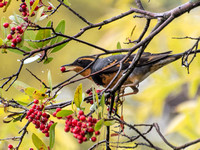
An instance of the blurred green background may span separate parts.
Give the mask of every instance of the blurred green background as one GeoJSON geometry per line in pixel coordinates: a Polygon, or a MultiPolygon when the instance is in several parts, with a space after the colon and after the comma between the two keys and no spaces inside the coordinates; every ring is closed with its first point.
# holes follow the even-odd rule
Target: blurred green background
{"type": "MultiPolygon", "coordinates": [[[[187,74],[186,68],[181,67],[181,60],[169,65],[158,71],[142,83],[139,87],[140,92],[136,95],[132,95],[125,98],[123,109],[124,120],[130,123],[149,123],[158,122],[162,131],[172,144],[180,145],[200,137],[200,119],[198,107],[199,105],[198,91],[200,80],[199,57],[198,55],[190,67],[190,74],[187,74]]],[[[46,65],[35,62],[25,65],[18,79],[35,88],[39,88],[40,84],[30,74],[25,68],[29,69],[41,79],[47,82],[47,75],[49,69],[52,73],[53,85],[59,84],[75,73],[68,73],[62,74],[60,71],[60,66],[71,62],[80,56],[100,53],[100,51],[75,41],[72,41],[60,51],[50,55],[54,58],[52,62],[46,65]]],[[[199,13],[200,9],[196,8],[190,12],[176,19],[160,33],[153,40],[148,46],[146,51],[153,52],[163,52],[171,50],[175,53],[183,52],[191,48],[195,41],[189,40],[183,40],[173,39],[173,37],[185,37],[183,36],[199,37],[199,30],[200,18],[199,13]]],[[[145,19],[133,18],[133,14],[103,27],[99,31],[97,28],[89,30],[79,38],[107,49],[116,49],[118,41],[123,48],[133,47],[133,44],[124,44],[130,36],[133,27],[136,26],[131,40],[137,39],[145,25],[145,19]]],[[[91,0],[70,0],[72,10],[73,9],[92,23],[97,23],[114,16],[127,11],[132,7],[136,7],[134,0],[101,0],[97,1],[91,0]]],[[[90,142],[79,144],[72,134],[64,132],[64,120],[59,121],[56,130],[56,143],[54,149],[77,150],[87,149],[95,143],[90,142]]],[[[52,20],[55,27],[63,18],[66,22],[66,30],[65,34],[69,35],[73,35],[79,32],[79,30],[87,25],[65,8],[61,7],[54,15],[49,17],[47,20],[52,20]]],[[[17,60],[23,58],[23,56],[9,52],[6,54],[0,54],[1,65],[0,66],[0,78],[6,77],[11,75],[17,71],[20,64],[17,60]]],[[[158,1],[152,0],[150,2],[144,1],[144,6],[147,11],[160,12],[166,11],[186,2],[186,0],[181,0],[177,1],[171,0],[167,1],[163,0],[158,1]]],[[[26,121],[22,123],[14,123],[4,124],[1,120],[0,127],[0,139],[8,137],[18,136],[17,132],[22,128],[26,121]]],[[[73,99],[73,95],[76,87],[81,83],[77,82],[62,89],[61,94],[56,98],[57,102],[67,101],[73,99]]],[[[48,139],[44,137],[42,133],[35,129],[33,125],[28,126],[29,133],[25,138],[20,149],[27,149],[33,146],[31,139],[32,132],[36,133],[48,143],[48,139]]],[[[5,16],[9,21],[8,16],[14,13],[19,14],[18,9],[21,1],[13,1],[6,13],[1,13],[1,17],[5,16]]],[[[20,93],[12,86],[8,92],[3,92],[4,97],[8,99],[20,97],[20,93]]],[[[149,136],[153,141],[167,149],[154,131],[149,136]]],[[[82,82],[84,91],[91,87],[94,83],[86,79],[82,82]]],[[[0,143],[0,149],[7,149],[8,143],[18,144],[12,141],[4,141],[0,143]]],[[[2,121],[6,115],[1,108],[0,117],[2,121]]],[[[102,129],[101,136],[99,140],[105,138],[105,129],[102,129]]],[[[38,24],[45,26],[48,21],[43,21],[38,24]]],[[[152,29],[156,22],[154,19],[150,28],[152,29]]],[[[130,135],[135,133],[125,129],[130,135]]],[[[200,145],[196,145],[191,149],[197,149],[200,145]]],[[[118,141],[113,136],[112,141],[118,141]]],[[[98,147],[98,149],[103,149],[103,147],[98,147]]],[[[56,5],[57,3],[51,2],[56,5]]]]}

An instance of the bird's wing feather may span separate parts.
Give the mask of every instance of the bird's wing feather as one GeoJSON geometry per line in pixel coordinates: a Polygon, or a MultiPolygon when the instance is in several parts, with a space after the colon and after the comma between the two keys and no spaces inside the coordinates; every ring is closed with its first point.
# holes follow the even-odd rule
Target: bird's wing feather
{"type": "MultiPolygon", "coordinates": [[[[104,70],[99,74],[109,74],[118,71],[119,67],[119,64],[115,65],[114,64],[115,64],[123,59],[126,55],[114,55],[104,58],[98,59],[94,66],[92,70],[92,73],[102,70],[104,70]],[[114,65],[113,67],[110,66],[114,65]]],[[[169,56],[170,56],[171,51],[168,51],[168,52],[156,54],[152,54],[148,52],[144,52],[141,57],[137,65],[137,67],[147,65],[152,64],[169,56]]],[[[122,70],[124,70],[128,68],[128,67],[131,63],[135,55],[136,54],[132,54],[127,60],[123,62],[122,70]]]]}

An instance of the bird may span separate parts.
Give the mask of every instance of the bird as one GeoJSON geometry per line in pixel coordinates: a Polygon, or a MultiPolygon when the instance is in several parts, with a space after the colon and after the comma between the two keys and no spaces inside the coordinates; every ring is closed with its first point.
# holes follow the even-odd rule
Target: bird
{"type": "MultiPolygon", "coordinates": [[[[127,55],[124,54],[121,54],[117,55],[112,55],[107,57],[101,58],[97,58],[94,56],[82,56],[78,58],[73,62],[65,65],[60,66],[65,67],[69,68],[64,72],[74,71],[85,77],[87,77],[91,80],[98,85],[105,87],[103,88],[107,87],[112,80],[114,78],[118,71],[120,66],[119,62],[127,55]],[[82,70],[85,69],[84,71],[82,70]]],[[[139,91],[138,87],[140,82],[141,82],[153,73],[164,66],[173,62],[181,58],[185,53],[172,54],[171,50],[166,52],[161,53],[157,53],[143,52],[143,53],[140,58],[134,69],[130,74],[127,79],[123,84],[122,86],[125,90],[126,87],[130,87],[133,89],[133,93],[135,94],[139,91]]],[[[123,75],[126,71],[126,70],[129,66],[136,55],[137,54],[131,54],[122,64],[122,68],[120,72],[115,81],[111,84],[109,88],[112,88],[123,75]]]]}

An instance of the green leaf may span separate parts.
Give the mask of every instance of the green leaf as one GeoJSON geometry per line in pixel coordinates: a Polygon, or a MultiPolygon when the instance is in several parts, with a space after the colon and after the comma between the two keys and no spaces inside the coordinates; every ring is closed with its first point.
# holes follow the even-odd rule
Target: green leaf
{"type": "Polygon", "coordinates": [[[37,22],[40,21],[40,18],[43,12],[44,12],[44,8],[46,7],[42,6],[44,7],[40,7],[37,12],[36,17],[34,21],[35,24],[37,22]]]}
{"type": "Polygon", "coordinates": [[[40,0],[35,0],[35,1],[32,6],[32,8],[30,12],[30,17],[38,4],[40,0]]]}
{"type": "Polygon", "coordinates": [[[56,117],[65,117],[74,113],[72,110],[63,110],[59,111],[56,115],[56,117]]]}
{"type": "Polygon", "coordinates": [[[71,2],[70,4],[68,0],[65,0],[62,2],[68,6],[72,5],[71,4],[71,2]]]}
{"type": "Polygon", "coordinates": [[[97,123],[96,123],[94,128],[96,132],[97,131],[100,130],[104,123],[104,119],[99,120],[97,123]]]}
{"type": "Polygon", "coordinates": [[[11,52],[18,54],[23,55],[24,53],[18,50],[10,48],[7,48],[7,50],[9,50],[11,52]]]}
{"type": "Polygon", "coordinates": [[[48,72],[48,80],[50,89],[52,92],[52,79],[50,69],[48,72]]]}
{"type": "Polygon", "coordinates": [[[16,24],[19,25],[25,22],[23,18],[19,15],[18,16],[15,12],[13,15],[9,16],[9,19],[13,21],[15,25],[16,24]]]}
{"type": "Polygon", "coordinates": [[[103,94],[101,98],[100,105],[102,108],[102,116],[104,113],[105,101],[105,95],[103,94]]]}
{"type": "MultiPolygon", "coordinates": [[[[119,41],[117,44],[117,49],[121,49],[122,47],[121,48],[121,43],[119,41]]],[[[120,52],[116,52],[118,53],[114,53],[111,55],[119,55],[123,53],[120,52]]]]}
{"type": "Polygon", "coordinates": [[[80,108],[82,100],[82,82],[76,89],[74,96],[74,102],[77,108],[80,108]]]}
{"type": "MultiPolygon", "coordinates": [[[[49,29],[45,29],[43,30],[39,30],[36,36],[35,40],[43,40],[49,37],[51,37],[51,31],[49,29]]],[[[45,40],[47,41],[39,42],[36,43],[39,48],[40,46],[40,48],[45,46],[51,41],[49,40],[45,40]]],[[[51,21],[50,20],[47,24],[47,28],[48,27],[51,25],[51,21]]]]}
{"type": "Polygon", "coordinates": [[[47,147],[37,135],[33,133],[32,135],[32,139],[33,143],[38,150],[48,150],[48,148],[47,147]]]}
{"type": "MultiPolygon", "coordinates": [[[[28,30],[25,32],[24,38],[25,36],[25,42],[27,40],[31,40],[35,39],[36,35],[34,31],[28,30]]],[[[28,45],[33,48],[35,49],[39,48],[38,47],[36,43],[37,42],[27,41],[28,45]]]]}
{"type": "Polygon", "coordinates": [[[21,81],[18,80],[14,82],[13,86],[20,91],[23,92],[25,91],[25,88],[31,87],[25,83],[21,81]]]}
{"type": "Polygon", "coordinates": [[[28,52],[32,50],[31,49],[25,46],[24,46],[22,47],[21,48],[21,49],[28,52]]]}
{"type": "Polygon", "coordinates": [[[68,44],[68,42],[64,43],[60,45],[55,47],[51,52],[52,53],[54,53],[60,50],[68,44]]]}
{"type": "Polygon", "coordinates": [[[115,120],[110,120],[108,121],[104,121],[104,125],[106,126],[110,126],[115,124],[115,120]]]}
{"type": "MultiPolygon", "coordinates": [[[[55,30],[55,32],[64,34],[65,32],[65,28],[66,24],[65,26],[65,20],[61,20],[57,26],[55,30]]],[[[51,40],[51,45],[54,45],[52,44],[58,43],[64,40],[65,38],[59,36],[51,40]]],[[[60,50],[65,46],[66,46],[66,45],[68,42],[64,43],[63,44],[58,46],[54,48],[51,52],[52,53],[56,52],[60,50]]]]}
{"type": "Polygon", "coordinates": [[[3,26],[3,25],[6,21],[6,18],[5,17],[1,17],[1,29],[3,36],[3,38],[6,38],[7,34],[6,30],[3,26]]]}
{"type": "Polygon", "coordinates": [[[16,45],[18,46],[16,47],[21,48],[24,44],[24,33],[21,37],[22,41],[16,45]]]}
{"type": "MultiPolygon", "coordinates": [[[[66,24],[65,26],[65,20],[61,20],[57,26],[55,30],[55,32],[64,34],[65,32],[65,28],[66,24]]],[[[51,45],[53,45],[54,44],[62,41],[63,37],[59,37],[61,36],[57,37],[51,40],[51,45]]]]}
{"type": "Polygon", "coordinates": [[[51,62],[53,59],[53,57],[48,57],[48,58],[44,60],[43,64],[47,64],[51,62]]]}
{"type": "Polygon", "coordinates": [[[121,49],[122,48],[120,42],[118,42],[117,45],[117,49],[121,49]]]}
{"type": "Polygon", "coordinates": [[[54,123],[53,126],[52,124],[49,130],[49,134],[50,138],[49,141],[50,139],[49,144],[50,149],[53,149],[53,147],[55,143],[55,127],[57,124],[58,123],[54,123]]]}

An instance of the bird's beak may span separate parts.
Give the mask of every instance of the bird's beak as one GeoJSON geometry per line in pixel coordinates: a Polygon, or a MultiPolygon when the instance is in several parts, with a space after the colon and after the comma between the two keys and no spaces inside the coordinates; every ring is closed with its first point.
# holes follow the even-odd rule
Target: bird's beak
{"type": "Polygon", "coordinates": [[[73,64],[73,63],[69,64],[63,65],[60,67],[65,67],[66,68],[67,66],[68,70],[67,68],[64,72],[66,72],[73,71],[75,67],[73,64]],[[70,68],[68,68],[68,67],[69,67],[70,68]]]}

